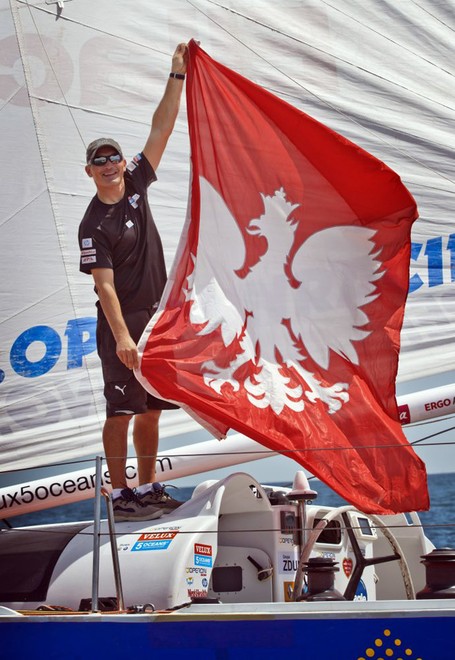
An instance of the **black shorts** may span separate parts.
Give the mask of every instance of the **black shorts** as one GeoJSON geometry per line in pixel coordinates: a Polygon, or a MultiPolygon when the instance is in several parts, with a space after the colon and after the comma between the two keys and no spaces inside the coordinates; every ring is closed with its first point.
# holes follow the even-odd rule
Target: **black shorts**
{"type": "MultiPolygon", "coordinates": [[[[111,417],[120,415],[137,414],[145,413],[149,410],[162,410],[175,409],[179,407],[155,397],[146,391],[135,377],[133,371],[129,369],[121,362],[116,353],[116,342],[106,318],[102,314],[98,314],[97,327],[96,333],[98,354],[101,360],[104,383],[104,394],[106,401],[106,416],[111,417]]],[[[133,340],[137,343],[152,315],[152,309],[133,312],[124,314],[124,319],[133,340]]]]}

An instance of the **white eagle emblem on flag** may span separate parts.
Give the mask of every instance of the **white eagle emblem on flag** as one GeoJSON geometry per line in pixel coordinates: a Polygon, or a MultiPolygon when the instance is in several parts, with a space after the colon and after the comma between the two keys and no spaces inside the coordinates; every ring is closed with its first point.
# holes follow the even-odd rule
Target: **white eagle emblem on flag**
{"type": "Polygon", "coordinates": [[[316,376],[304,366],[309,356],[320,369],[329,370],[330,350],[356,365],[360,362],[355,344],[369,335],[367,314],[363,308],[377,297],[375,282],[384,274],[373,239],[376,231],[360,226],[334,226],[313,233],[295,251],[294,242],[297,225],[292,212],[300,205],[289,202],[283,189],[277,191],[271,196],[262,195],[264,211],[260,217],[251,220],[246,229],[249,234],[266,241],[266,250],[242,278],[239,273],[248,261],[244,236],[222,197],[207,180],[200,177],[201,205],[197,258],[193,255],[194,268],[187,280],[186,300],[191,301],[190,320],[193,325],[202,326],[197,335],[207,335],[219,329],[230,358],[226,365],[226,356],[203,362],[204,383],[219,393],[226,383],[237,392],[242,381],[250,403],[259,408],[270,408],[279,415],[285,406],[297,412],[305,408],[305,399],[311,402],[320,400],[326,404],[328,413],[334,413],[349,400],[348,383],[336,382],[331,384],[316,376]]]}

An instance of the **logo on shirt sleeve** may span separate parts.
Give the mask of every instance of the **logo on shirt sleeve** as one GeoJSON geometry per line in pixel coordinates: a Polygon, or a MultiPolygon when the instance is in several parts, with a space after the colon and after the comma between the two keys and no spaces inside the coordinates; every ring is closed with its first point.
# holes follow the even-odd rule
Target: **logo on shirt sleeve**
{"type": "Polygon", "coordinates": [[[133,172],[139,164],[139,162],[142,158],[141,154],[139,152],[127,165],[127,169],[129,172],[133,172]]]}
{"type": "Polygon", "coordinates": [[[137,207],[138,209],[138,203],[137,203],[140,198],[140,194],[136,193],[133,195],[128,197],[128,200],[132,207],[136,209],[137,207]]]}
{"type": "Polygon", "coordinates": [[[93,243],[92,240],[92,238],[83,238],[82,241],[82,248],[91,248],[93,243]]]}

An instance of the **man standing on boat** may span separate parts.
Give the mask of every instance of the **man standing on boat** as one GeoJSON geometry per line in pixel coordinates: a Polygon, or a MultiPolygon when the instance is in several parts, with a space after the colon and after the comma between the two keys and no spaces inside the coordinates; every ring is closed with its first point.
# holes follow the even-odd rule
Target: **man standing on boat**
{"type": "Polygon", "coordinates": [[[79,228],[80,270],[93,276],[98,297],[97,346],[103,370],[106,417],[103,432],[103,443],[112,485],[113,507],[116,521],[155,519],[175,509],[180,503],[170,497],[161,484],[155,482],[155,467],[158,448],[158,426],[161,410],[176,407],[147,393],[134,376],[133,369],[139,366],[137,343],[150,318],[157,309],[166,281],[165,263],[160,237],[152,217],[147,198],[147,188],[156,178],[155,172],[159,164],[177,117],[187,66],[187,45],[179,44],[173,54],[171,72],[164,94],[153,116],[150,133],[142,151],[127,165],[120,145],[112,138],[98,138],[87,147],[85,172],[94,180],[97,192],[87,208],[79,228]],[[125,471],[129,422],[133,417],[133,440],[138,462],[139,487],[135,492],[127,487],[125,471]]]}

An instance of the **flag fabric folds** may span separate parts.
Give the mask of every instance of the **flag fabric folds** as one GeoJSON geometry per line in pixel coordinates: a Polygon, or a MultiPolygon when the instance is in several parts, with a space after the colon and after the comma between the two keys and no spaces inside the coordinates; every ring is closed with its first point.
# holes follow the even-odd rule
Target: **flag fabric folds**
{"type": "Polygon", "coordinates": [[[192,178],[187,222],[160,308],[141,339],[142,360],[138,377],[147,389],[162,398],[178,403],[220,438],[230,427],[294,459],[362,511],[387,514],[429,508],[425,468],[407,441],[398,420],[395,398],[395,385],[401,329],[409,280],[410,230],[417,215],[416,204],[396,173],[365,151],[252,82],[213,60],[192,40],[187,81],[187,102],[191,149],[192,178]]]}

